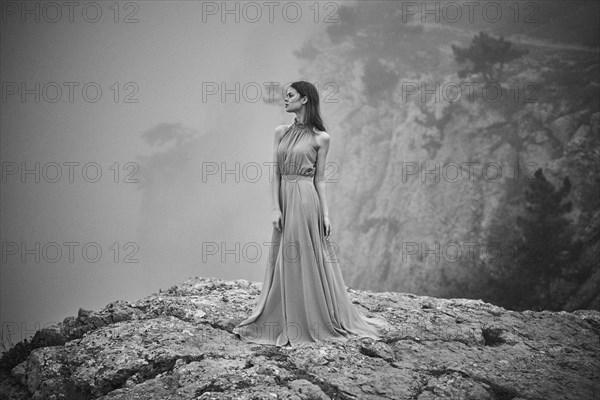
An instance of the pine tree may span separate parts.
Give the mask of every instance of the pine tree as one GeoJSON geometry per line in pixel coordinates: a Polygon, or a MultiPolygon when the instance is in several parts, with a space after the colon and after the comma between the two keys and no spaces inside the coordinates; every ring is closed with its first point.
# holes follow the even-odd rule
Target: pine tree
{"type": "Polygon", "coordinates": [[[562,270],[567,262],[571,247],[571,238],[568,221],[563,215],[572,210],[572,203],[565,198],[570,194],[571,184],[568,177],[564,178],[561,188],[557,189],[549,182],[543,174],[542,169],[538,169],[534,174],[534,179],[525,190],[525,207],[526,215],[517,217],[517,225],[521,233],[517,256],[518,276],[525,284],[529,284],[532,290],[528,299],[529,306],[555,310],[556,306],[552,301],[550,286],[551,282],[562,275],[562,270]]]}
{"type": "Polygon", "coordinates": [[[498,82],[502,79],[503,69],[506,64],[528,53],[526,49],[518,49],[511,42],[506,40],[502,37],[498,38],[493,37],[484,32],[481,32],[473,38],[470,47],[466,48],[461,48],[454,45],[451,46],[457,63],[468,65],[458,72],[458,77],[463,78],[472,75],[481,74],[486,82],[498,82]]]}

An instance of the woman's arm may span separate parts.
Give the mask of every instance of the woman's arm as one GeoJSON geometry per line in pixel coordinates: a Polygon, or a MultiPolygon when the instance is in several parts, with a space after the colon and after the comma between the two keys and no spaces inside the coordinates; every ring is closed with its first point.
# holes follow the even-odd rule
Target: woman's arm
{"type": "Polygon", "coordinates": [[[326,237],[329,237],[330,230],[329,223],[329,218],[327,201],[326,188],[324,177],[324,173],[327,155],[330,143],[330,137],[326,132],[322,132],[319,137],[320,141],[318,139],[319,147],[317,154],[317,166],[315,182],[316,190],[319,196],[326,230],[326,237]]]}
{"type": "Polygon", "coordinates": [[[279,196],[280,180],[280,176],[278,162],[278,157],[277,152],[281,137],[286,127],[285,125],[281,125],[276,128],[274,133],[273,152],[272,156],[274,168],[274,177],[273,181],[271,185],[272,189],[272,207],[273,211],[280,210],[279,196]]]}

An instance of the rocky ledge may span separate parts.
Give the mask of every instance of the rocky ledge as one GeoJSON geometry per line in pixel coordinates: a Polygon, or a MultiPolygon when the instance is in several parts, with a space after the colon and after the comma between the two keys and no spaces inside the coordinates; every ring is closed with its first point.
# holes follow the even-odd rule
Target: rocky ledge
{"type": "Polygon", "coordinates": [[[183,283],[135,302],[115,301],[99,311],[79,310],[78,317],[68,317],[60,324],[37,332],[31,343],[42,337],[47,345],[35,348],[24,360],[2,374],[0,398],[17,399],[209,399],[510,399],[597,399],[600,395],[600,312],[591,310],[568,312],[514,312],[478,300],[434,298],[403,293],[377,293],[348,289],[350,298],[361,313],[386,319],[391,327],[381,340],[358,338],[342,342],[320,342],[285,348],[244,343],[231,333],[233,326],[250,315],[262,285],[244,280],[228,281],[211,278],[191,278],[183,283]]]}

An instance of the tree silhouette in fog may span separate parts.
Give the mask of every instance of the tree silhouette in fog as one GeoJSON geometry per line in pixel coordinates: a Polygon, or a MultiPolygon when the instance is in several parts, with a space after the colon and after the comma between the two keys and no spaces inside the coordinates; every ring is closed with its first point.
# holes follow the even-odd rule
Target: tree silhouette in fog
{"type": "MultiPolygon", "coordinates": [[[[512,186],[527,185],[521,200],[525,203],[523,209],[516,218],[517,239],[511,251],[505,251],[504,257],[497,262],[491,274],[491,297],[495,303],[507,308],[520,310],[529,309],[540,310],[545,309],[560,310],[565,300],[551,285],[561,279],[568,280],[573,279],[570,269],[578,254],[574,245],[572,227],[565,215],[572,210],[572,202],[567,200],[572,188],[569,177],[565,177],[560,188],[556,188],[552,183],[547,180],[540,167],[527,182],[516,183],[512,186]]],[[[513,232],[508,226],[498,225],[494,230],[494,237],[502,242],[501,230],[505,229],[504,236],[512,236],[513,232]]]]}
{"type": "Polygon", "coordinates": [[[568,267],[567,263],[570,254],[572,233],[569,228],[569,221],[563,216],[572,210],[572,203],[566,199],[571,190],[571,184],[569,178],[565,177],[561,186],[558,190],[544,176],[541,168],[534,172],[534,180],[530,183],[525,192],[525,215],[517,217],[517,224],[522,236],[517,261],[522,284],[530,288],[529,294],[535,297],[531,301],[530,306],[538,306],[544,309],[560,309],[559,304],[554,304],[550,285],[553,280],[561,277],[563,268],[568,267]]]}
{"type": "Polygon", "coordinates": [[[464,68],[458,71],[459,78],[464,78],[470,75],[481,74],[485,81],[490,82],[500,82],[502,78],[504,66],[510,62],[528,53],[527,49],[520,49],[514,46],[512,42],[506,40],[502,37],[498,38],[493,37],[484,32],[481,32],[472,39],[471,45],[467,48],[462,48],[455,45],[451,45],[455,59],[460,64],[467,64],[464,68]]]}

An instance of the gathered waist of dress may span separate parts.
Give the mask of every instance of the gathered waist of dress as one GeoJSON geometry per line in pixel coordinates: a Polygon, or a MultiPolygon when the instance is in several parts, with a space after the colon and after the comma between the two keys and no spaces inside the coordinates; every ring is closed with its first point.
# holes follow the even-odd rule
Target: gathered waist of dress
{"type": "Polygon", "coordinates": [[[281,175],[281,178],[285,180],[291,181],[304,180],[312,181],[314,177],[314,175],[309,175],[289,174],[283,174],[285,175],[281,175]]]}

